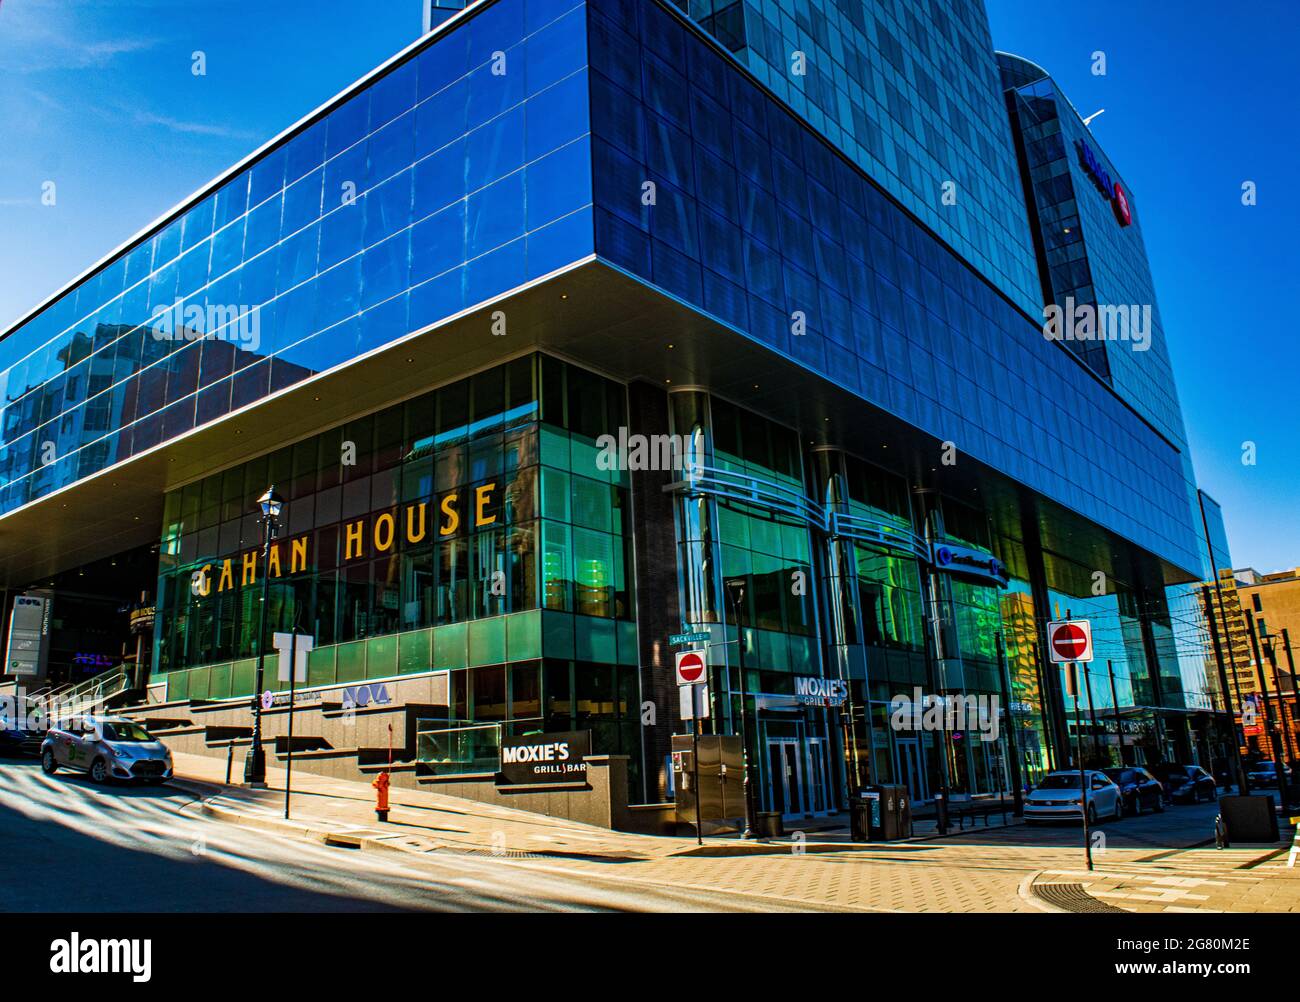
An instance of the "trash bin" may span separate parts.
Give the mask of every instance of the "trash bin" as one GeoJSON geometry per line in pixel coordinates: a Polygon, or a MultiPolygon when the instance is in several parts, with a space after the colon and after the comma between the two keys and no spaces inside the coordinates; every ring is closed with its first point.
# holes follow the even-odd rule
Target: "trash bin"
{"type": "Polygon", "coordinates": [[[761,811],[756,813],[756,835],[761,838],[773,838],[782,836],[784,833],[781,813],[773,811],[765,812],[761,811]]]}
{"type": "Polygon", "coordinates": [[[881,825],[880,802],[880,794],[876,789],[858,788],[850,802],[850,820],[851,840],[855,842],[866,842],[871,840],[872,830],[879,830],[881,825]]]}
{"type": "Polygon", "coordinates": [[[874,785],[863,788],[863,799],[869,803],[874,799],[878,809],[870,812],[869,817],[868,841],[889,841],[910,838],[912,833],[910,805],[907,787],[895,785],[874,785]]]}
{"type": "Polygon", "coordinates": [[[1225,830],[1225,844],[1242,843],[1276,843],[1280,838],[1278,822],[1274,809],[1274,797],[1270,795],[1249,795],[1245,796],[1224,796],[1219,799],[1220,814],[1225,830]]]}

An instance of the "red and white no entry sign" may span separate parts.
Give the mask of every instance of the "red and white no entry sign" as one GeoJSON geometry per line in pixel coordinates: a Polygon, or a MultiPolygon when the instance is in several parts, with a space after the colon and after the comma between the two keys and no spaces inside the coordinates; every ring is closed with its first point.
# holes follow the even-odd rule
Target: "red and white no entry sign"
{"type": "Polygon", "coordinates": [[[676,672],[678,685],[692,685],[704,682],[706,665],[703,657],[699,652],[693,651],[676,652],[676,672]]]}
{"type": "Polygon", "coordinates": [[[1048,622],[1048,642],[1050,659],[1056,663],[1075,662],[1089,662],[1093,660],[1093,651],[1090,620],[1071,620],[1067,621],[1048,622]]]}

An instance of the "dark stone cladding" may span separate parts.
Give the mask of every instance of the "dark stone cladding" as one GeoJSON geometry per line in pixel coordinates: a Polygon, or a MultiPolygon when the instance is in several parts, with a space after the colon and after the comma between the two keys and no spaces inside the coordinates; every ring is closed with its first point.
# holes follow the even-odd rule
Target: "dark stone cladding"
{"type": "MultiPolygon", "coordinates": [[[[653,703],[656,724],[643,728],[647,801],[653,802],[667,799],[667,786],[662,764],[671,751],[671,737],[677,713],[677,690],[667,637],[682,628],[677,575],[677,547],[673,496],[662,490],[673,478],[673,471],[630,471],[637,606],[639,666],[642,700],[653,703]]],[[[657,435],[670,433],[667,394],[645,382],[633,382],[628,389],[629,434],[657,435]]],[[[635,798],[642,791],[630,791],[635,798]]]]}

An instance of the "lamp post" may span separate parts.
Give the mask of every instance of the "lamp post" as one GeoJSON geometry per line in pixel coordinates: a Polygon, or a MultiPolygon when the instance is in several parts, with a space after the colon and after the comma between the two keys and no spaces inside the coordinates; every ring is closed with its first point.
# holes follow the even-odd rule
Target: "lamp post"
{"type": "Polygon", "coordinates": [[[745,641],[739,614],[740,605],[744,598],[745,586],[743,579],[733,578],[725,581],[725,587],[732,606],[733,618],[737,631],[737,654],[740,679],[740,735],[742,743],[742,762],[745,823],[742,839],[754,839],[754,791],[751,775],[748,733],[747,728],[747,685],[744,660],[745,641]]]}
{"type": "Polygon", "coordinates": [[[246,758],[244,779],[245,784],[253,788],[266,788],[266,765],[262,742],[262,708],[261,695],[264,679],[265,639],[269,577],[267,565],[271,543],[278,529],[283,499],[272,486],[257,500],[262,512],[263,537],[262,550],[262,585],[261,589],[258,642],[258,654],[254,690],[252,695],[253,727],[250,750],[246,758]]]}
{"type": "MultiPolygon", "coordinates": [[[[1294,718],[1290,719],[1290,727],[1288,732],[1289,709],[1286,704],[1282,682],[1276,657],[1276,646],[1278,638],[1276,634],[1260,632],[1259,639],[1272,671],[1273,679],[1277,689],[1278,718],[1283,750],[1289,759],[1292,749],[1296,743],[1296,731],[1294,718]]],[[[1279,773],[1283,772],[1286,764],[1285,760],[1277,763],[1279,773]]]]}
{"type": "Polygon", "coordinates": [[[1266,729],[1269,733],[1273,747],[1279,799],[1278,808],[1284,812],[1287,803],[1285,783],[1284,762],[1285,756],[1281,738],[1268,708],[1269,693],[1264,666],[1262,661],[1254,617],[1246,613],[1245,618],[1254,655],[1261,695],[1261,703],[1266,729]]]}

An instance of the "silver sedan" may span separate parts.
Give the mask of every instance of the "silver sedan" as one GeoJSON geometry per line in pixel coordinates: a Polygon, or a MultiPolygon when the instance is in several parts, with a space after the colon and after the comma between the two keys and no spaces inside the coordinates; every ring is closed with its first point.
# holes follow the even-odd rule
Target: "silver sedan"
{"type": "Polygon", "coordinates": [[[121,717],[85,715],[50,728],[41,745],[41,764],[45,774],[53,774],[60,768],[78,769],[87,773],[93,782],[102,783],[109,779],[134,780],[155,784],[171,778],[173,765],[170,750],[137,722],[121,717]]]}

